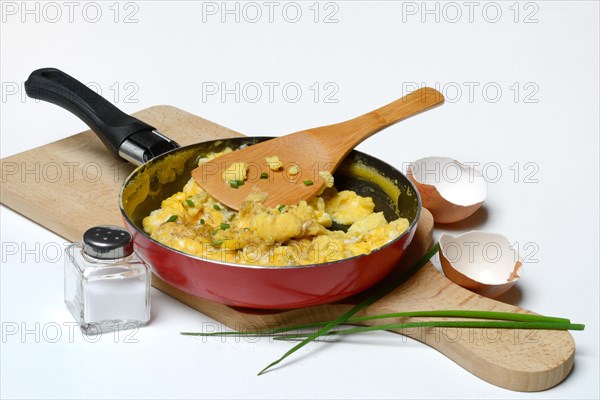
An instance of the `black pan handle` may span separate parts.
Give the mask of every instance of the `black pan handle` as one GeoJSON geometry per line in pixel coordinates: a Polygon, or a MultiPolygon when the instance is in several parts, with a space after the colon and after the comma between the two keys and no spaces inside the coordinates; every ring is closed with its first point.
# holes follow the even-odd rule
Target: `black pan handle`
{"type": "Polygon", "coordinates": [[[78,117],[92,129],[117,159],[123,158],[138,165],[142,164],[161,154],[179,147],[179,145],[158,132],[155,128],[135,118],[124,113],[98,94],[71,76],[55,68],[43,68],[32,72],[25,84],[25,91],[29,97],[53,103],[69,111],[78,117]]]}

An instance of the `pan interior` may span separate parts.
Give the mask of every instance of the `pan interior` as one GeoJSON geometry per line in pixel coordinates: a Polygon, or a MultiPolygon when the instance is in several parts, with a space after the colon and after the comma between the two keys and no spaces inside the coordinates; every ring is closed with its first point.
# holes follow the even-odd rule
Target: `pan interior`
{"type": "MultiPolygon", "coordinates": [[[[192,170],[197,167],[198,160],[209,153],[222,151],[227,147],[238,149],[270,139],[262,137],[241,137],[200,143],[175,150],[154,159],[135,170],[127,180],[122,192],[122,206],[129,219],[143,232],[143,219],[161,206],[163,200],[180,191],[190,178],[192,170]]],[[[335,187],[339,190],[351,190],[362,196],[373,197],[376,212],[382,211],[389,222],[400,217],[406,218],[412,223],[418,215],[419,199],[412,183],[400,172],[386,163],[360,152],[352,151],[334,173],[335,187]]],[[[337,225],[330,229],[346,229],[344,225],[337,225]]]]}

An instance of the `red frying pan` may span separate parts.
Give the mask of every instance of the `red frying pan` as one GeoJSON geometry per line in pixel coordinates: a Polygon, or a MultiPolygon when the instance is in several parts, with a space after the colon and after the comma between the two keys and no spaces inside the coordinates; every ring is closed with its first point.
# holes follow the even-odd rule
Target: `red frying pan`
{"type": "Polygon", "coordinates": [[[413,184],[397,169],[369,155],[356,151],[351,152],[334,174],[336,186],[339,190],[353,190],[360,195],[373,197],[376,211],[383,211],[387,221],[402,217],[407,218],[411,225],[401,236],[369,254],[327,263],[300,266],[270,267],[225,263],[194,256],[166,246],[152,239],[142,228],[142,220],[153,210],[160,208],[161,201],[179,191],[190,178],[191,170],[197,167],[198,159],[208,153],[221,151],[227,147],[236,149],[270,139],[261,137],[244,137],[205,142],[183,147],[161,134],[153,127],[120,111],[106,100],[72,77],[57,69],[45,68],[33,72],[25,84],[28,96],[53,103],[68,110],[80,118],[92,129],[115,156],[140,166],[124,181],[119,200],[119,206],[126,226],[132,232],[136,253],[150,264],[154,273],[171,285],[189,294],[232,306],[268,309],[281,309],[311,306],[336,301],[367,289],[385,277],[398,263],[413,237],[421,209],[421,200],[413,184]],[[351,165],[362,164],[378,175],[378,179],[367,176],[351,165]]]}

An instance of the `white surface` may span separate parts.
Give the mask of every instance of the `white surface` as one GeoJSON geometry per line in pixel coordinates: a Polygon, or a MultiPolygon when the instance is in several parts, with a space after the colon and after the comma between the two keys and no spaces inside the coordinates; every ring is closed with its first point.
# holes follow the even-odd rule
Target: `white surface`
{"type": "MultiPolygon", "coordinates": [[[[85,130],[84,124],[58,107],[25,99],[21,84],[36,67],[55,66],[94,86],[128,113],[157,104],[171,104],[249,135],[282,134],[353,117],[400,97],[415,83],[441,87],[448,100],[444,106],[394,126],[368,140],[359,148],[402,169],[404,163],[435,154],[478,163],[491,182],[485,208],[466,222],[451,228],[454,233],[474,229],[498,232],[517,242],[524,260],[523,276],[510,295],[523,307],[588,324],[584,332],[573,332],[577,346],[574,371],[565,382],[548,392],[525,394],[504,390],[481,381],[430,348],[388,333],[348,337],[338,344],[310,344],[282,366],[259,378],[255,373],[289,348],[290,344],[265,340],[204,340],[179,336],[177,332],[215,328],[213,321],[153,289],[153,323],[130,336],[104,336],[98,343],[88,343],[76,329],[70,338],[70,316],[63,303],[62,260],[56,252],[65,241],[4,207],[0,208],[2,244],[1,290],[1,396],[5,398],[151,397],[164,398],[351,397],[360,398],[437,397],[478,398],[599,398],[599,341],[598,208],[599,10],[597,2],[562,2],[496,3],[476,2],[471,17],[466,3],[426,3],[429,9],[439,8],[441,16],[424,13],[422,2],[337,2],[319,5],[319,22],[314,22],[313,2],[298,3],[303,15],[298,23],[286,22],[281,13],[286,3],[276,3],[272,24],[262,1],[262,20],[251,24],[257,10],[237,5],[242,13],[238,24],[232,15],[207,15],[222,2],[209,3],[151,1],[121,4],[116,24],[113,2],[97,3],[103,12],[98,23],[87,22],[81,14],[87,3],[78,3],[69,22],[69,7],[58,1],[62,18],[56,23],[56,10],[39,4],[40,21],[22,11],[22,2],[3,2],[1,37],[1,156],[7,156],[85,130]],[[241,96],[208,94],[222,83],[231,89],[239,81],[241,96]],[[303,89],[299,101],[292,103],[294,86],[303,89]],[[123,23],[124,17],[134,11],[137,23],[123,23]],[[324,16],[333,12],[337,22],[323,23],[324,16]],[[263,90],[262,98],[252,103],[257,86],[263,90]],[[499,22],[492,22],[496,6],[502,11],[499,22]],[[320,90],[318,102],[313,98],[316,81],[320,90]],[[288,83],[287,99],[280,91],[288,83]],[[455,24],[457,7],[463,14],[455,24]],[[503,92],[494,103],[497,87],[503,92]],[[268,87],[276,88],[270,100],[268,87]]],[[[86,8],[88,21],[95,17],[93,5],[86,8]]],[[[288,20],[294,18],[293,5],[286,8],[288,20]]]]}

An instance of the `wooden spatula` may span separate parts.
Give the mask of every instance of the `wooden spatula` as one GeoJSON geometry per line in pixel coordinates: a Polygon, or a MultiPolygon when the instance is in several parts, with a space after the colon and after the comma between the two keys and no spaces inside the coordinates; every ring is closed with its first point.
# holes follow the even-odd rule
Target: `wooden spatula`
{"type": "Polygon", "coordinates": [[[322,172],[333,173],[339,164],[354,147],[383,128],[443,103],[444,99],[443,95],[435,89],[426,87],[415,91],[383,107],[353,119],[336,124],[306,130],[280,137],[224,155],[193,170],[192,175],[199,185],[224,205],[237,210],[246,198],[255,188],[268,195],[264,205],[272,207],[279,205],[292,205],[312,197],[319,193],[325,184],[322,172]],[[277,156],[282,165],[279,169],[274,171],[266,158],[277,156]],[[247,172],[247,177],[241,185],[239,173],[247,172]]]}

